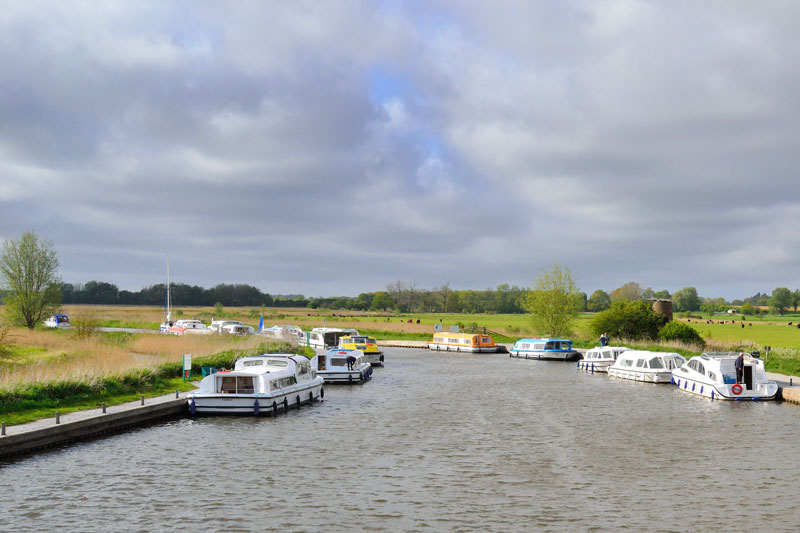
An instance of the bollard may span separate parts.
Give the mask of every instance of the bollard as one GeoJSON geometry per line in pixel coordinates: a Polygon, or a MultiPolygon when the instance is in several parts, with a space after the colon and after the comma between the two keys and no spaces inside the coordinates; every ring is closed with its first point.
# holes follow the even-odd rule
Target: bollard
{"type": "Polygon", "coordinates": [[[6,424],[7,423],[3,422],[2,423],[0,426],[0,435],[5,436],[6,434],[6,424]]]}
{"type": "Polygon", "coordinates": [[[55,422],[56,424],[60,424],[60,414],[61,413],[57,412],[55,414],[55,422]]]}
{"type": "Polygon", "coordinates": [[[179,398],[179,392],[177,388],[175,392],[175,397],[176,399],[179,398]]]}
{"type": "Polygon", "coordinates": [[[141,397],[140,395],[141,401],[141,405],[144,406],[144,395],[142,395],[141,397]]]}
{"type": "Polygon", "coordinates": [[[107,410],[106,412],[106,404],[104,401],[102,404],[102,413],[105,414],[106,414],[107,410]]]}

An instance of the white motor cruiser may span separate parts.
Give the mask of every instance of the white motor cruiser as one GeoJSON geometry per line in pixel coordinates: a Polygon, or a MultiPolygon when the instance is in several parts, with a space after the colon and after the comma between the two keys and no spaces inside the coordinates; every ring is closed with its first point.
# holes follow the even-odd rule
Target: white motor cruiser
{"type": "Polygon", "coordinates": [[[322,376],[326,383],[340,383],[353,384],[362,383],[370,379],[373,372],[370,363],[366,362],[364,354],[360,350],[342,349],[337,348],[328,351],[315,357],[317,375],[322,376]]]}
{"type": "Polygon", "coordinates": [[[293,354],[263,354],[237,359],[233,371],[219,371],[203,378],[197,391],[187,394],[190,414],[277,414],[279,410],[286,412],[291,407],[298,407],[304,403],[311,403],[324,397],[323,378],[316,375],[316,357],[310,360],[305,356],[293,354]]]}
{"type": "Polygon", "coordinates": [[[583,354],[583,359],[578,361],[577,365],[579,369],[589,372],[608,372],[608,368],[617,360],[620,354],[628,350],[626,347],[602,346],[604,347],[596,347],[589,350],[583,354]]]}
{"type": "Polygon", "coordinates": [[[360,335],[356,329],[348,328],[335,328],[321,327],[319,328],[313,328],[309,334],[309,346],[316,350],[323,351],[337,348],[339,344],[339,339],[344,336],[355,335],[360,335]]]}
{"type": "Polygon", "coordinates": [[[677,353],[654,352],[641,350],[628,350],[619,355],[617,361],[608,367],[608,376],[638,381],[658,383],[669,383],[672,378],[672,371],[685,363],[685,358],[677,353]]]}
{"type": "Polygon", "coordinates": [[[692,358],[679,368],[672,371],[673,382],[680,390],[713,399],[732,400],[774,400],[778,392],[778,384],[767,379],[764,363],[759,359],[743,353],[743,370],[742,383],[736,384],[735,360],[739,357],[740,352],[709,352],[692,358]]]}

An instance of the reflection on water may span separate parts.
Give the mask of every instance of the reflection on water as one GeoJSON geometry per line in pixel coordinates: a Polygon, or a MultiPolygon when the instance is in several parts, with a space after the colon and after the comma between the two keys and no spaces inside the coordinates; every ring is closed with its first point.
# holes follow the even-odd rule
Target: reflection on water
{"type": "Polygon", "coordinates": [[[274,418],[213,417],[176,421],[27,458],[0,468],[5,506],[1,529],[108,531],[246,531],[274,529],[296,531],[432,531],[607,530],[614,529],[678,531],[764,528],[769,531],[795,531],[800,520],[800,450],[797,445],[797,407],[772,403],[711,402],[663,385],[634,383],[576,371],[573,364],[519,360],[498,355],[435,354],[422,350],[388,349],[386,368],[376,370],[372,380],[362,386],[326,387],[326,401],[274,418]]]}

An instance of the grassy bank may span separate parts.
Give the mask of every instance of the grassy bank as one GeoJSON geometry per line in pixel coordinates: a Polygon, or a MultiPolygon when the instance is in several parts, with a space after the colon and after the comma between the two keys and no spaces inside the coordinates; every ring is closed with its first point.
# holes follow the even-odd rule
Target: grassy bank
{"type": "MultiPolygon", "coordinates": [[[[178,359],[142,368],[137,368],[105,373],[94,373],[79,377],[61,377],[53,372],[51,379],[40,379],[33,381],[22,381],[0,388],[0,421],[12,425],[54,416],[55,412],[66,413],[79,410],[97,408],[103,403],[115,405],[137,399],[142,395],[149,397],[162,395],[178,390],[191,390],[195,386],[182,380],[182,361],[178,359]]],[[[192,370],[193,378],[198,380],[201,373],[201,366],[214,366],[218,368],[232,368],[236,358],[255,353],[272,352],[298,352],[307,353],[307,349],[294,347],[284,342],[260,342],[257,346],[231,349],[193,359],[192,370]]]]}

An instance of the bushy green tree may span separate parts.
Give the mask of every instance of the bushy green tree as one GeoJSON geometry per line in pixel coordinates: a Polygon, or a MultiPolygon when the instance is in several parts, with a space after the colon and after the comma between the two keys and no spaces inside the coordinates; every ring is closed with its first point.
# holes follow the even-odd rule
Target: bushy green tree
{"type": "Polygon", "coordinates": [[[572,331],[572,324],[583,304],[577,285],[573,278],[570,269],[555,262],[549,271],[543,271],[537,278],[532,288],[523,299],[523,306],[531,315],[531,324],[536,332],[540,334],[557,337],[570,335],[572,331]]]}
{"type": "Polygon", "coordinates": [[[6,313],[13,322],[20,323],[31,329],[38,323],[58,309],[61,299],[61,281],[58,274],[59,259],[51,241],[39,238],[33,230],[25,233],[18,239],[6,239],[3,244],[0,260],[0,276],[9,293],[4,300],[6,313]]]}
{"type": "Polygon", "coordinates": [[[633,301],[641,299],[642,295],[642,290],[639,284],[635,282],[629,282],[624,285],[612,291],[609,295],[612,301],[633,301]]]}
{"type": "Polygon", "coordinates": [[[695,287],[686,287],[675,292],[672,297],[674,309],[676,312],[689,311],[695,311],[699,310],[702,302],[695,287]]]}
{"type": "Polygon", "coordinates": [[[612,337],[631,339],[655,339],[665,320],[664,315],[654,312],[649,302],[639,300],[630,302],[624,301],[613,302],[609,309],[598,313],[591,322],[590,328],[595,336],[606,332],[612,337]]]}
{"type": "Polygon", "coordinates": [[[792,306],[792,293],[788,288],[780,287],[773,290],[769,303],[770,308],[776,313],[782,315],[785,313],[788,308],[792,306]]]}
{"type": "Polygon", "coordinates": [[[698,332],[686,323],[673,321],[664,325],[658,332],[658,338],[662,340],[678,340],[683,342],[705,346],[705,342],[698,332]]]}
{"type": "Polygon", "coordinates": [[[587,301],[587,310],[591,312],[598,312],[606,310],[611,306],[611,298],[606,292],[600,289],[596,289],[592,294],[587,301]]]}

